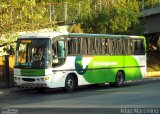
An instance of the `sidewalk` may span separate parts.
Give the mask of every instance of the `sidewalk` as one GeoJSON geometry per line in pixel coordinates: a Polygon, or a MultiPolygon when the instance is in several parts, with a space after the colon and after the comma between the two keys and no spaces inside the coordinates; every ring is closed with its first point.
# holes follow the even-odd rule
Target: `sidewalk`
{"type": "Polygon", "coordinates": [[[9,88],[0,88],[0,95],[4,94],[8,94],[18,89],[15,87],[11,87],[9,88]]]}
{"type": "Polygon", "coordinates": [[[154,77],[160,77],[160,71],[156,71],[152,72],[147,72],[147,77],[146,75],[147,78],[154,77]]]}
{"type": "Polygon", "coordinates": [[[6,86],[6,83],[2,82],[0,84],[0,95],[3,94],[9,93],[17,89],[17,88],[12,85],[9,87],[6,86]]]}

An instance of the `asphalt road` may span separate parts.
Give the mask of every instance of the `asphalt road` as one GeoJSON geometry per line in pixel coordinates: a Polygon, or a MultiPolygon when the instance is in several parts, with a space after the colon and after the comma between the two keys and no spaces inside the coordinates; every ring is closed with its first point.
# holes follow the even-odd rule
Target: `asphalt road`
{"type": "Polygon", "coordinates": [[[140,113],[149,114],[147,113],[155,114],[159,114],[160,112],[160,79],[154,78],[156,79],[148,79],[137,81],[131,82],[127,82],[124,87],[119,88],[113,87],[108,86],[110,85],[101,85],[97,87],[91,86],[92,87],[85,86],[77,88],[74,93],[66,93],[61,89],[49,89],[42,93],[39,93],[33,89],[22,90],[14,89],[13,88],[0,93],[0,105],[2,114],[6,114],[7,110],[9,113],[7,114],[26,114],[30,113],[35,114],[44,114],[48,113],[57,114],[108,114],[106,113],[113,114],[117,113],[126,114],[135,114],[133,113],[142,114],[140,113]]]}

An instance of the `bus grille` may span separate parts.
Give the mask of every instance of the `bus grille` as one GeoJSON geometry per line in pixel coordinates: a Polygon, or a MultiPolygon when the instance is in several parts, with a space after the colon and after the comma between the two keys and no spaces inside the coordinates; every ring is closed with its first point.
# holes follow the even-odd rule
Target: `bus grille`
{"type": "Polygon", "coordinates": [[[33,78],[22,78],[23,81],[27,81],[32,82],[36,80],[33,78]]]}

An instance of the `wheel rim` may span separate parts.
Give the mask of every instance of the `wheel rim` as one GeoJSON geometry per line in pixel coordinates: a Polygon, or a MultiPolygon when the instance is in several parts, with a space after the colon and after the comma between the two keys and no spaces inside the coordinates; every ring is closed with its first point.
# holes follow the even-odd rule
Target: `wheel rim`
{"type": "Polygon", "coordinates": [[[73,84],[74,84],[73,80],[69,79],[67,82],[68,87],[73,88],[73,84]]]}
{"type": "Polygon", "coordinates": [[[123,82],[123,75],[118,75],[117,80],[118,84],[120,84],[120,86],[123,82]]]}

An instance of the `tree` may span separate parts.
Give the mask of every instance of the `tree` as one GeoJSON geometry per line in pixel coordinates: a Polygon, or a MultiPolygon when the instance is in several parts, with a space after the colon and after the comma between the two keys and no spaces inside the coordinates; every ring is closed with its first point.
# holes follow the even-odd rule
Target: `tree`
{"type": "MultiPolygon", "coordinates": [[[[66,21],[66,24],[75,24],[71,28],[73,33],[78,30],[89,33],[100,33],[123,34],[141,34],[143,31],[143,27],[141,22],[139,19],[141,3],[141,0],[85,0],[87,1],[81,0],[13,0],[9,1],[5,0],[1,0],[0,3],[1,4],[0,9],[1,14],[0,17],[0,43],[2,43],[10,42],[16,39],[16,35],[13,35],[13,33],[21,31],[33,31],[38,30],[44,28],[54,28],[56,23],[60,23],[64,24],[64,21],[66,21]],[[11,36],[4,36],[6,33],[11,36]],[[5,38],[5,42],[4,41],[4,37],[2,40],[2,34],[5,38]]],[[[149,3],[150,0],[144,0],[149,3]]]]}
{"type": "MultiPolygon", "coordinates": [[[[0,3],[1,4],[0,9],[1,14],[0,17],[0,44],[8,44],[16,40],[17,34],[14,32],[27,31],[35,30],[48,26],[48,22],[49,22],[47,17],[43,17],[46,13],[45,3],[42,1],[39,3],[36,2],[36,0],[28,0],[30,1],[24,0],[10,0],[12,1],[1,0],[0,3]]],[[[4,48],[7,49],[7,47],[4,48]]]]}
{"type": "Polygon", "coordinates": [[[107,25],[107,18],[108,16],[106,11],[101,11],[103,12],[99,12],[95,14],[93,12],[92,14],[87,16],[83,18],[82,25],[82,29],[85,31],[83,32],[92,33],[106,33],[107,25]]]}
{"type": "Polygon", "coordinates": [[[109,28],[111,31],[111,33],[118,34],[139,34],[142,32],[137,28],[143,28],[139,26],[141,26],[141,24],[139,19],[140,11],[140,7],[137,1],[134,1],[130,2],[132,1],[123,0],[119,0],[119,2],[113,6],[113,9],[111,9],[110,14],[110,18],[108,24],[109,22],[109,28]]]}
{"type": "Polygon", "coordinates": [[[140,11],[140,6],[138,1],[119,0],[116,2],[114,1],[108,0],[106,1],[107,2],[103,1],[102,10],[94,11],[94,12],[92,11],[91,15],[89,15],[85,17],[83,17],[82,27],[84,30],[84,32],[101,33],[121,34],[141,34],[143,31],[143,27],[139,19],[140,11]],[[94,13],[95,12],[97,13],[94,13]]]}
{"type": "Polygon", "coordinates": [[[81,25],[79,24],[74,24],[68,28],[68,31],[71,33],[82,33],[84,31],[81,29],[81,25]]]}

